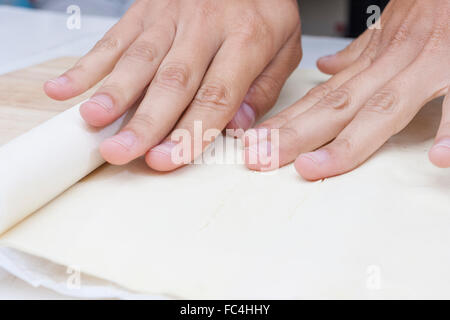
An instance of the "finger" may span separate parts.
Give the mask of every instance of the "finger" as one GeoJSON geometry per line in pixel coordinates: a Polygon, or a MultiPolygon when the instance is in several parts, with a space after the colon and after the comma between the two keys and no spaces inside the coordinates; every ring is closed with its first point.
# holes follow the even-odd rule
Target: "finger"
{"type": "Polygon", "coordinates": [[[121,20],[107,32],[103,38],[95,45],[93,49],[78,61],[73,67],[57,78],[52,80],[47,81],[44,85],[44,90],[49,97],[58,100],[65,100],[76,96],[84,92],[96,84],[112,71],[114,66],[124,52],[138,36],[142,30],[140,11],[130,8],[121,20]]]}
{"type": "Polygon", "coordinates": [[[183,149],[185,162],[181,163],[174,161],[172,153],[177,141],[173,141],[170,137],[162,144],[150,150],[146,157],[147,164],[154,169],[161,171],[171,171],[198,157],[211,141],[203,141],[203,133],[212,132],[210,139],[214,139],[233,117],[251,84],[262,71],[274,55],[269,48],[262,47],[261,42],[249,37],[242,39],[229,38],[224,43],[214,59],[194,100],[176,127],[173,133],[186,132],[189,140],[183,149]],[[237,58],[233,58],[236,52],[244,52],[237,58]]]}
{"type": "Polygon", "coordinates": [[[433,74],[431,68],[426,69],[429,64],[424,64],[419,67],[415,65],[411,66],[372,97],[358,113],[352,122],[339,134],[335,140],[325,147],[314,152],[300,155],[295,162],[295,167],[301,176],[308,180],[316,180],[338,175],[349,171],[357,167],[367,159],[386,142],[389,138],[403,129],[412,119],[424,104],[436,97],[441,91],[444,80],[432,83],[428,80],[433,74]],[[421,77],[417,77],[418,70],[427,70],[421,73],[421,77]]]}
{"type": "Polygon", "coordinates": [[[368,29],[366,31],[343,50],[331,55],[326,56],[321,58],[317,61],[317,66],[319,70],[327,74],[333,75],[347,68],[359,58],[368,45],[375,31],[368,29]]]}
{"type": "MultiPolygon", "coordinates": [[[[279,162],[281,166],[293,161],[300,153],[314,150],[335,138],[353,118],[361,107],[381,88],[410,64],[420,53],[424,46],[423,42],[417,40],[411,36],[407,39],[397,35],[391,43],[390,47],[382,54],[366,69],[345,83],[337,89],[332,91],[312,107],[293,118],[281,127],[279,133],[279,162]]],[[[422,26],[417,26],[413,24],[410,31],[413,35],[427,34],[428,30],[422,26]]],[[[259,165],[255,164],[249,168],[259,170],[259,165]]]]}
{"type": "Polygon", "coordinates": [[[432,163],[441,168],[450,168],[450,94],[447,94],[443,106],[443,113],[441,122],[439,130],[436,139],[435,143],[431,150],[430,149],[429,157],[432,163]]]}
{"type": "Polygon", "coordinates": [[[328,94],[336,89],[349,78],[361,70],[366,64],[362,61],[355,64],[323,83],[311,89],[306,95],[293,105],[287,108],[256,126],[256,128],[248,130],[244,135],[243,140],[245,147],[249,147],[252,144],[259,143],[260,138],[265,139],[267,130],[274,129],[279,129],[294,118],[308,110],[322,99],[328,94]]]}
{"type": "Polygon", "coordinates": [[[115,66],[113,71],[92,98],[81,106],[80,111],[82,116],[86,122],[93,126],[104,126],[112,122],[118,118],[132,105],[136,102],[153,78],[161,62],[171,47],[175,33],[175,30],[172,25],[165,23],[152,27],[138,37],[137,39],[126,51],[115,66]]]}
{"type": "MultiPolygon", "coordinates": [[[[256,128],[256,132],[261,128],[263,132],[267,128],[272,129],[276,129],[280,128],[293,119],[311,108],[329,94],[338,88],[353,77],[369,67],[372,63],[374,61],[379,41],[379,34],[377,34],[355,63],[332,77],[327,81],[313,88],[302,98],[298,102],[282,111],[281,112],[260,124],[256,128]]],[[[256,141],[251,137],[254,130],[249,131],[249,140],[245,135],[244,138],[245,147],[256,141]]]]}
{"type": "Polygon", "coordinates": [[[383,12],[379,22],[381,26],[382,31],[377,29],[368,29],[359,37],[343,50],[333,55],[324,57],[318,60],[317,65],[320,70],[327,74],[335,74],[351,65],[364,51],[368,44],[374,41],[375,34],[384,35],[377,40],[378,51],[381,51],[390,44],[392,38],[402,25],[408,25],[405,22],[406,18],[410,13],[410,9],[414,6],[415,2],[413,1],[390,1],[383,12]]]}
{"type": "Polygon", "coordinates": [[[192,101],[211,60],[217,50],[219,43],[215,33],[206,34],[200,30],[200,26],[196,29],[191,25],[191,29],[179,30],[174,41],[172,48],[162,62],[155,78],[151,83],[147,92],[135,115],[119,134],[104,141],[100,148],[103,157],[110,163],[121,165],[145,154],[149,149],[157,144],[168,134],[191,101],[192,101]]]}
{"type": "Polygon", "coordinates": [[[296,69],[302,57],[302,51],[300,39],[301,34],[300,27],[288,41],[273,60],[266,68],[263,72],[253,83],[239,109],[231,121],[227,126],[228,132],[238,133],[242,131],[236,129],[246,130],[253,126],[256,120],[266,114],[275,104],[278,99],[279,95],[284,84],[293,71],[296,69]]]}

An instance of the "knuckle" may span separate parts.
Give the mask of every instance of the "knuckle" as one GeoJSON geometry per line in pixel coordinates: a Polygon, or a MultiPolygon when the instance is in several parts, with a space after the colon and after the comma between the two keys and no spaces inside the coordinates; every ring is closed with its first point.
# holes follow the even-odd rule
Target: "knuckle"
{"type": "Polygon", "coordinates": [[[263,97],[267,101],[273,101],[277,98],[282,87],[282,84],[279,79],[276,78],[271,75],[265,73],[260,75],[256,82],[254,83],[253,88],[256,94],[263,97]]]}
{"type": "Polygon", "coordinates": [[[377,41],[378,34],[377,37],[375,37],[374,41],[371,41],[364,51],[362,53],[359,59],[362,63],[363,65],[368,66],[372,65],[373,63],[376,59],[378,53],[379,47],[379,41],[377,41]]]}
{"type": "Polygon", "coordinates": [[[403,23],[398,29],[391,40],[390,43],[391,46],[397,46],[405,42],[409,37],[410,33],[410,29],[408,24],[403,23]]]}
{"type": "Polygon", "coordinates": [[[94,47],[93,51],[111,51],[119,48],[119,41],[115,36],[111,35],[105,35],[102,39],[98,41],[94,47]]]}
{"type": "Polygon", "coordinates": [[[198,2],[196,9],[193,13],[193,17],[190,20],[194,27],[195,28],[199,28],[203,30],[208,27],[217,26],[217,18],[221,11],[219,10],[220,2],[213,0],[204,0],[198,2]]]}
{"type": "Polygon", "coordinates": [[[348,156],[354,154],[355,149],[356,151],[355,145],[350,138],[346,137],[337,137],[332,143],[332,147],[329,147],[328,150],[332,156],[337,154],[338,153],[342,155],[346,155],[348,156]]]}
{"type": "Polygon", "coordinates": [[[343,88],[338,89],[330,92],[322,98],[316,106],[318,108],[329,108],[337,110],[341,110],[350,105],[351,96],[350,95],[347,89],[343,88]]]}
{"type": "Polygon", "coordinates": [[[178,63],[176,64],[170,64],[162,67],[158,74],[156,78],[156,84],[165,88],[180,89],[185,89],[188,85],[190,78],[190,72],[189,68],[186,64],[182,63],[178,63]]]}
{"type": "Polygon", "coordinates": [[[241,22],[237,26],[236,32],[240,41],[244,44],[248,44],[248,42],[270,41],[270,34],[269,27],[263,17],[259,14],[254,12],[250,12],[243,15],[241,22]]]}
{"type": "Polygon", "coordinates": [[[440,52],[446,48],[448,48],[448,41],[450,40],[448,34],[448,29],[449,29],[448,25],[445,25],[441,22],[439,22],[432,32],[426,44],[424,49],[424,53],[432,53],[430,54],[438,53],[440,52]]]}
{"type": "Polygon", "coordinates": [[[205,109],[209,111],[216,112],[229,112],[230,108],[229,107],[231,103],[230,100],[230,92],[227,86],[220,82],[214,82],[212,83],[204,84],[199,90],[192,104],[197,108],[205,109]]]}
{"type": "Polygon", "coordinates": [[[251,37],[255,36],[258,32],[259,26],[263,23],[262,19],[258,14],[254,13],[248,13],[244,16],[243,21],[244,21],[241,26],[241,31],[242,33],[251,37]]]}
{"type": "Polygon", "coordinates": [[[327,83],[323,83],[311,89],[307,92],[306,97],[317,100],[319,100],[325,97],[328,93],[332,91],[332,89],[327,83]]]}
{"type": "Polygon", "coordinates": [[[363,111],[373,112],[381,114],[391,114],[395,112],[396,99],[396,95],[390,90],[382,90],[370,98],[366,103],[362,110],[363,111]]]}
{"type": "Polygon", "coordinates": [[[299,133],[296,129],[292,127],[287,126],[279,129],[279,137],[280,141],[284,141],[288,142],[287,145],[291,145],[293,143],[298,143],[300,139],[300,137],[299,133]]]}
{"type": "Polygon", "coordinates": [[[376,49],[372,48],[366,48],[368,49],[364,50],[359,59],[361,62],[363,66],[367,66],[367,67],[373,64],[376,58],[377,53],[376,49]]]}
{"type": "Polygon", "coordinates": [[[206,18],[213,16],[217,13],[217,8],[218,4],[216,1],[212,1],[208,0],[200,3],[198,9],[199,14],[203,17],[206,18]]]}
{"type": "Polygon", "coordinates": [[[126,127],[131,128],[135,129],[133,130],[139,133],[144,132],[148,132],[150,128],[154,127],[156,123],[155,119],[150,115],[146,113],[136,113],[133,117],[128,126],[126,127]]]}
{"type": "Polygon", "coordinates": [[[131,46],[126,52],[124,56],[125,58],[129,58],[135,60],[147,62],[152,62],[156,59],[157,55],[157,48],[153,43],[144,41],[139,41],[131,46]]]}
{"type": "Polygon", "coordinates": [[[438,44],[442,43],[445,38],[446,38],[448,27],[448,22],[442,23],[444,22],[438,22],[430,37],[430,41],[435,42],[438,44]]]}

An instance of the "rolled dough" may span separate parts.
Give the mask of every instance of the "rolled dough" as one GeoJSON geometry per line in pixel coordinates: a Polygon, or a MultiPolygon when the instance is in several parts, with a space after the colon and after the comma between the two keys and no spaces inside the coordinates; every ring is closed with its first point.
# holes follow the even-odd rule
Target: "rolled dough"
{"type": "Polygon", "coordinates": [[[79,104],[36,127],[6,144],[0,148],[0,234],[39,208],[97,168],[105,162],[98,151],[98,146],[101,141],[117,132],[127,116],[122,117],[111,125],[103,129],[95,129],[88,126],[81,117],[79,111],[79,104]]]}

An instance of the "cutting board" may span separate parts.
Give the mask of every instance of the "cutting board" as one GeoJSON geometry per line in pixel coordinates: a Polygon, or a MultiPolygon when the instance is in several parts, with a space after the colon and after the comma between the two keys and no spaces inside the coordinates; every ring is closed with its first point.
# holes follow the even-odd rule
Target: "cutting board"
{"type": "Polygon", "coordinates": [[[65,101],[55,101],[46,96],[43,90],[43,84],[48,80],[56,77],[72,66],[79,59],[76,57],[64,57],[48,61],[43,63],[2,75],[0,75],[0,145],[5,143],[65,110],[84,100],[90,96],[95,89],[92,89],[84,94],[75,98],[65,101]]]}

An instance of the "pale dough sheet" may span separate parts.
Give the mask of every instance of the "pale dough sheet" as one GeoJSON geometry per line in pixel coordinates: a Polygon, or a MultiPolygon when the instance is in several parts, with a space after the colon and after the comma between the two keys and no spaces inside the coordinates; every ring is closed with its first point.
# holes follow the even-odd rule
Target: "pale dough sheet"
{"type": "MultiPolygon", "coordinates": [[[[2,236],[0,243],[68,266],[79,268],[84,272],[116,283],[126,288],[139,292],[186,298],[425,298],[450,298],[450,171],[432,167],[427,158],[427,151],[431,145],[440,119],[441,105],[436,101],[422,112],[407,129],[392,139],[364,165],[349,174],[315,183],[307,182],[298,177],[291,165],[269,174],[251,172],[240,165],[192,165],[172,173],[163,174],[150,171],[141,159],[123,167],[102,166],[2,236]]],[[[278,104],[278,109],[296,100],[310,88],[327,77],[315,71],[298,70],[290,79],[278,104]]]]}

